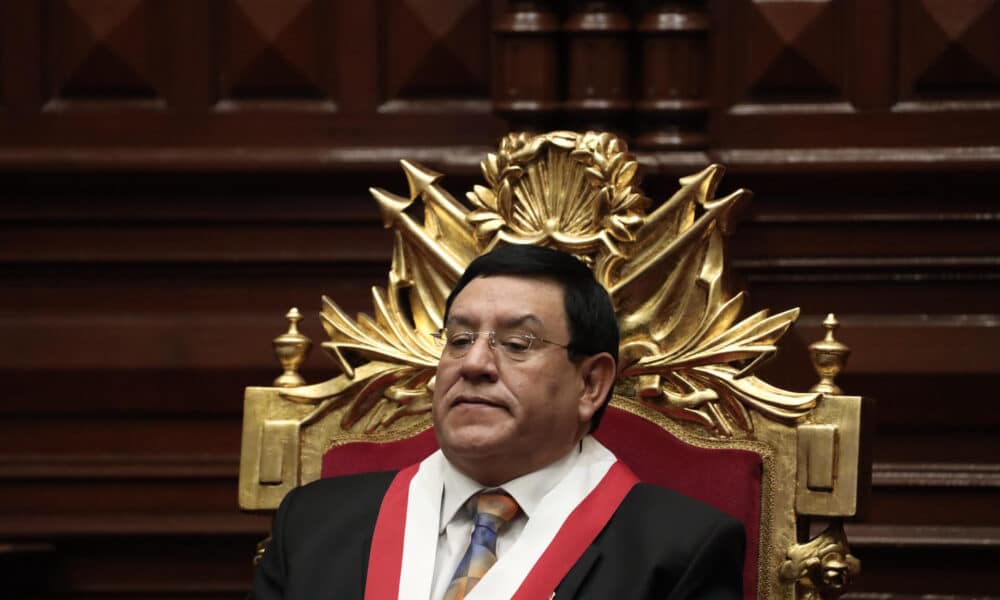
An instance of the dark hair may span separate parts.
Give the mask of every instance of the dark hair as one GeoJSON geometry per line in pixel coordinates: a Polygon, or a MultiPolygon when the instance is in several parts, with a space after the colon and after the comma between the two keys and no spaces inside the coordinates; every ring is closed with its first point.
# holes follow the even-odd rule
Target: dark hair
{"type": "MultiPolygon", "coordinates": [[[[612,302],[605,288],[596,280],[591,269],[572,255],[546,247],[523,245],[505,245],[497,248],[477,258],[470,263],[447,298],[444,317],[446,321],[454,300],[469,282],[477,278],[501,275],[520,276],[552,280],[562,287],[564,294],[564,305],[570,336],[568,349],[572,360],[605,352],[611,354],[617,365],[619,345],[619,330],[612,302]]],[[[611,398],[613,385],[605,401],[592,417],[590,431],[596,429],[611,398]]]]}

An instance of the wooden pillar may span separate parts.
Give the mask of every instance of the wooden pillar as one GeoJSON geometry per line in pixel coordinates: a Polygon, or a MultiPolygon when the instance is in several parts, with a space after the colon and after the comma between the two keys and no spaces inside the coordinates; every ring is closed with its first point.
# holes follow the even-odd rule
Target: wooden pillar
{"type": "Polygon", "coordinates": [[[494,25],[495,51],[493,102],[494,111],[508,120],[511,130],[540,131],[549,127],[554,113],[558,110],[560,101],[559,20],[552,8],[550,0],[535,1],[513,1],[506,12],[499,17],[494,25]]]}
{"type": "Polygon", "coordinates": [[[579,0],[572,4],[572,11],[563,28],[566,38],[568,56],[567,81],[567,96],[564,104],[568,126],[583,129],[599,129],[621,132],[632,107],[632,94],[631,67],[629,59],[629,36],[631,32],[631,22],[621,8],[622,2],[579,0]]]}
{"type": "Polygon", "coordinates": [[[641,51],[641,64],[637,111],[639,129],[636,143],[639,148],[661,150],[681,150],[705,148],[708,144],[705,119],[709,107],[708,70],[710,66],[708,37],[710,26],[709,18],[698,0],[654,2],[639,21],[638,27],[641,51]]]}

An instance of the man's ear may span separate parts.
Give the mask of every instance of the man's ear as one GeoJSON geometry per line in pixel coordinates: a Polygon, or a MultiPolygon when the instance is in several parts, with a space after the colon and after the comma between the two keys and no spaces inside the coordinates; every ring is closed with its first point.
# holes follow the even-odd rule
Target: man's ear
{"type": "Polygon", "coordinates": [[[582,381],[582,388],[579,406],[579,414],[582,422],[589,422],[592,416],[605,401],[608,393],[614,383],[617,373],[617,369],[615,361],[609,353],[601,353],[584,358],[580,364],[580,373],[582,381]]]}

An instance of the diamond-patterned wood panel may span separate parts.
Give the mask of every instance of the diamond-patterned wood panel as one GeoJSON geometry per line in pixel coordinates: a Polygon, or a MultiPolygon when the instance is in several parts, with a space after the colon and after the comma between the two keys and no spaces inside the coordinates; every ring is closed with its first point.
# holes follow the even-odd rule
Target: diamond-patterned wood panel
{"type": "MultiPolygon", "coordinates": [[[[994,165],[1000,120],[993,118],[1000,90],[1000,0],[694,0],[679,4],[632,0],[620,3],[578,3],[565,0],[368,0],[31,0],[0,2],[0,100],[8,117],[0,121],[0,163],[18,165],[39,159],[58,167],[68,160],[99,164],[242,166],[249,160],[275,165],[372,164],[372,152],[357,150],[360,142],[379,148],[378,168],[394,168],[398,146],[420,144],[441,149],[438,156],[472,172],[477,166],[463,146],[489,144],[528,109],[491,101],[490,86],[506,60],[495,29],[513,18],[511,39],[536,44],[556,72],[527,123],[556,128],[582,123],[621,128],[636,141],[653,131],[663,151],[675,151],[688,134],[698,140],[691,151],[708,152],[712,160],[784,164],[786,148],[819,149],[816,160],[852,163],[851,148],[900,148],[904,153],[872,152],[878,161],[924,163],[912,150],[927,147],[950,161],[969,163],[967,147],[978,148],[972,162],[994,165]],[[619,4],[636,26],[622,33],[629,43],[629,103],[638,99],[643,76],[641,19],[660,14],[655,37],[678,40],[688,35],[670,15],[705,14],[705,110],[664,97],[669,128],[649,114],[594,115],[573,106],[561,65],[570,65],[570,39],[558,29],[577,12],[619,4]],[[540,14],[553,21],[537,31],[540,14]],[[53,98],[84,102],[47,103],[53,98]]],[[[684,55],[672,50],[662,54],[666,65],[678,69],[684,55]]],[[[691,154],[692,165],[710,159],[691,154]]]]}
{"type": "Polygon", "coordinates": [[[900,33],[899,37],[900,87],[903,98],[995,98],[1000,96],[1000,0],[920,0],[900,3],[900,33]]]}
{"type": "Polygon", "coordinates": [[[47,46],[48,62],[48,92],[51,98],[114,100],[126,98],[154,98],[162,95],[163,70],[158,58],[162,56],[163,44],[156,32],[157,6],[152,0],[52,0],[49,5],[47,46]]]}
{"type": "Polygon", "coordinates": [[[221,33],[222,54],[220,72],[222,98],[241,99],[333,99],[332,65],[333,53],[328,35],[331,3],[327,0],[228,0],[224,5],[221,33]]]}
{"type": "MultiPolygon", "coordinates": [[[[3,111],[5,105],[7,100],[5,92],[6,82],[6,77],[3,76],[6,56],[5,49],[5,45],[6,41],[3,29],[4,28],[0,27],[0,111],[3,111]]],[[[3,18],[4,14],[1,6],[0,9],[0,18],[3,18]]]]}
{"type": "Polygon", "coordinates": [[[841,15],[843,4],[831,0],[757,1],[747,5],[747,22],[746,80],[748,95],[755,100],[810,100],[838,100],[842,95],[844,76],[844,63],[841,15]]]}
{"type": "Polygon", "coordinates": [[[477,0],[384,0],[385,20],[385,46],[386,50],[384,90],[386,99],[461,98],[489,98],[490,62],[490,41],[492,33],[490,3],[477,0]]]}

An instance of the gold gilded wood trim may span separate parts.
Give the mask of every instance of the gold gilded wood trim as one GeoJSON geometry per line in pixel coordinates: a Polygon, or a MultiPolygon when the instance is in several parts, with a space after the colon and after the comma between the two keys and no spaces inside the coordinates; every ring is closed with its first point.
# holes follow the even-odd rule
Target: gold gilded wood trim
{"type": "Polygon", "coordinates": [[[860,571],[860,562],[850,552],[841,521],[836,520],[817,536],[806,543],[788,548],[787,556],[780,568],[780,576],[783,581],[796,581],[797,597],[803,600],[835,600],[845,593],[852,580],[860,571]]]}
{"type": "Polygon", "coordinates": [[[346,432],[358,427],[369,433],[390,426],[397,419],[428,411],[436,354],[430,334],[441,327],[444,299],[468,261],[498,244],[541,244],[572,252],[591,266],[614,300],[622,327],[621,378],[633,380],[636,396],[658,410],[724,436],[746,436],[752,429],[751,411],[792,424],[801,419],[816,405],[820,393],[796,393],[769,386],[752,373],[776,352],[776,343],[798,315],[797,308],[771,316],[764,310],[737,321],[745,296],[730,291],[726,277],[723,236],[732,229],[732,212],[750,193],[742,189],[721,199],[713,196],[723,169],[714,165],[681,181],[681,189],[652,212],[647,212],[650,202],[636,186],[637,162],[619,139],[609,134],[557,132],[542,135],[510,134],[481,165],[488,187],[476,186],[467,195],[472,211],[438,185],[441,175],[407,161],[401,161],[411,189],[408,198],[373,188],[386,227],[395,230],[395,243],[388,289],[372,289],[374,315],[353,319],[326,297],[321,318],[330,339],[323,344],[343,371],[341,382],[286,391],[286,397],[294,401],[352,405],[341,422],[346,432]],[[354,369],[362,364],[382,364],[361,378],[354,369]],[[410,215],[418,199],[423,204],[423,223],[410,215]]]}

